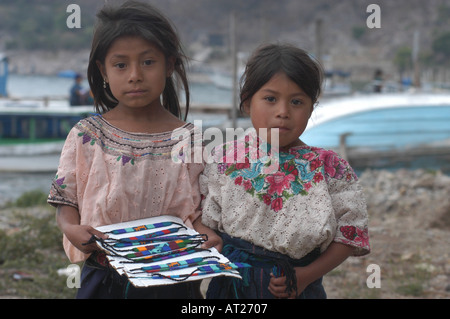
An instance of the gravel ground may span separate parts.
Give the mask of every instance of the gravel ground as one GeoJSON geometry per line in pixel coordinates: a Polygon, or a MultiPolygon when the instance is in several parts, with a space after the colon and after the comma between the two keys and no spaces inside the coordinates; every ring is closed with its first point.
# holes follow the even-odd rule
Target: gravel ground
{"type": "Polygon", "coordinates": [[[439,173],[421,170],[414,171],[400,170],[395,172],[381,171],[366,171],[361,175],[360,180],[365,190],[369,216],[369,232],[372,251],[369,255],[362,257],[352,257],[325,277],[324,282],[329,298],[381,298],[385,299],[396,298],[450,298],[450,258],[449,254],[450,240],[450,177],[439,173]],[[366,281],[369,276],[376,273],[367,266],[372,264],[379,265],[380,288],[368,288],[366,281]]]}
{"type": "MultiPolygon", "coordinates": [[[[395,172],[383,171],[365,171],[360,177],[360,181],[364,188],[369,214],[369,230],[372,252],[364,257],[352,257],[324,277],[324,284],[329,299],[344,298],[369,298],[392,299],[413,298],[450,299],[450,210],[450,177],[439,172],[419,170],[414,171],[400,170],[395,172]],[[375,283],[374,278],[379,275],[379,287],[369,288],[367,284],[375,283]]],[[[63,278],[58,279],[60,283],[56,284],[47,278],[52,276],[66,263],[64,253],[57,243],[51,243],[46,249],[29,252],[36,261],[30,270],[26,264],[21,264],[21,259],[0,262],[0,298],[69,298],[74,293],[68,292],[63,278]],[[60,264],[52,268],[45,262],[39,263],[46,256],[50,256],[60,264]],[[15,273],[32,274],[32,279],[17,280],[11,279],[15,273]],[[31,290],[33,295],[28,295],[31,290]]],[[[7,236],[13,236],[19,232],[24,219],[17,217],[17,208],[4,208],[0,212],[0,246],[6,237],[6,248],[10,243],[7,236]]],[[[33,207],[25,209],[25,214],[31,214],[37,217],[34,223],[55,213],[47,207],[33,207]]],[[[39,236],[29,241],[43,241],[39,236]]],[[[52,238],[59,235],[52,230],[52,238]]],[[[207,287],[207,282],[203,282],[203,289],[207,287]]],[[[53,223],[54,217],[48,219],[53,223]]]]}

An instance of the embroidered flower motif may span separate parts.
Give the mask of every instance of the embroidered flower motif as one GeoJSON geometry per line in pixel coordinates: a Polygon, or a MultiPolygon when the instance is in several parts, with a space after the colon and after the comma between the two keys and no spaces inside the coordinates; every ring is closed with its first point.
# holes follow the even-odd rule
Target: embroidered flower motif
{"type": "Polygon", "coordinates": [[[368,230],[367,228],[363,229],[360,229],[354,226],[341,226],[339,229],[343,236],[345,238],[349,241],[345,243],[347,243],[353,245],[357,245],[357,246],[365,248],[369,247],[369,239],[368,230]]]}
{"type": "Polygon", "coordinates": [[[94,145],[96,140],[91,138],[92,137],[87,134],[83,132],[80,133],[78,133],[78,136],[82,137],[82,143],[83,145],[90,142],[90,145],[94,145]]]}
{"type": "Polygon", "coordinates": [[[224,174],[227,168],[227,165],[224,163],[219,163],[218,165],[218,169],[220,174],[224,174]]]}
{"type": "Polygon", "coordinates": [[[323,180],[323,176],[321,172],[317,172],[314,176],[313,180],[314,180],[315,183],[318,183],[322,181],[323,180]]]}
{"type": "Polygon", "coordinates": [[[275,212],[281,211],[280,210],[282,209],[283,205],[283,201],[281,197],[276,198],[273,202],[272,200],[271,207],[275,212]]]}
{"type": "Polygon", "coordinates": [[[243,182],[244,187],[246,191],[250,190],[252,187],[252,183],[250,181],[246,180],[243,182]]]}
{"type": "Polygon", "coordinates": [[[134,165],[134,159],[133,159],[130,157],[125,155],[121,155],[117,158],[117,162],[118,161],[122,160],[122,166],[123,166],[129,162],[133,165],[134,165]]]}
{"type": "Polygon", "coordinates": [[[56,175],[55,178],[55,182],[60,188],[64,189],[68,186],[65,184],[64,183],[65,177],[58,178],[58,175],[56,175]]]}
{"type": "Polygon", "coordinates": [[[354,239],[357,235],[356,231],[356,227],[354,226],[342,226],[341,225],[340,230],[342,234],[345,238],[350,240],[354,240],[354,239]]]}
{"type": "MultiPolygon", "coordinates": [[[[80,132],[79,134],[78,132],[78,136],[82,137],[82,143],[85,144],[90,142],[90,145],[94,145],[96,141],[95,139],[94,139],[88,134],[84,132],[80,132]]],[[[130,164],[134,165],[134,160],[132,157],[125,155],[121,155],[117,157],[117,161],[121,161],[123,166],[128,163],[132,163],[130,164]]]]}
{"type": "Polygon", "coordinates": [[[336,153],[319,148],[310,147],[292,149],[289,153],[271,153],[270,146],[261,147],[262,143],[256,137],[250,138],[246,137],[244,141],[223,144],[222,149],[216,148],[216,158],[219,162],[218,167],[218,173],[226,175],[233,179],[235,184],[244,187],[245,191],[253,196],[257,196],[262,202],[276,212],[280,211],[285,205],[285,201],[296,195],[308,195],[311,188],[329,178],[344,179],[351,182],[356,176],[348,163],[338,157],[336,153]],[[234,162],[229,160],[234,158],[234,162]]]}
{"type": "Polygon", "coordinates": [[[292,175],[286,175],[286,174],[282,172],[278,172],[274,174],[267,176],[266,179],[269,185],[268,192],[269,195],[274,195],[272,194],[276,193],[281,196],[284,189],[286,189],[290,187],[290,182],[294,181],[296,176],[292,175]]]}
{"type": "Polygon", "coordinates": [[[341,180],[345,176],[347,181],[354,179],[356,180],[357,178],[353,171],[349,172],[349,167],[348,163],[344,160],[338,157],[338,156],[335,152],[327,150],[317,148],[315,149],[319,154],[319,160],[323,162],[325,171],[328,176],[337,179],[341,180]],[[349,179],[349,177],[347,173],[351,174],[349,179]]]}
{"type": "Polygon", "coordinates": [[[84,134],[83,137],[83,144],[84,144],[91,141],[91,137],[88,135],[84,134]]]}
{"type": "Polygon", "coordinates": [[[271,201],[271,196],[267,194],[266,194],[264,195],[263,196],[263,200],[266,205],[271,205],[272,199],[271,201]]]}

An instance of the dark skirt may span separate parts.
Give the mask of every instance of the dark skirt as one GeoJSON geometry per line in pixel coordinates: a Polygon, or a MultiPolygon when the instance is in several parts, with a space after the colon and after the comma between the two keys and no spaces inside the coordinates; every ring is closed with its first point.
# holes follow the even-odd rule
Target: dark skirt
{"type": "Polygon", "coordinates": [[[125,275],[121,276],[107,262],[103,253],[94,253],[88,258],[83,267],[81,273],[81,285],[77,293],[76,299],[196,299],[201,298],[200,289],[200,281],[195,281],[158,286],[139,288],[134,286],[130,283],[125,275]]]}
{"type": "MultiPolygon", "coordinates": [[[[269,292],[268,287],[270,279],[270,273],[279,273],[283,276],[286,276],[288,281],[287,285],[289,289],[296,289],[296,282],[294,268],[308,265],[316,259],[320,254],[320,249],[315,249],[303,258],[297,260],[276,252],[269,251],[244,240],[232,237],[226,234],[221,234],[224,246],[222,253],[232,262],[243,262],[252,265],[252,267],[239,269],[239,272],[243,279],[222,276],[213,278],[210,283],[206,295],[206,299],[272,299],[275,297],[269,292]]],[[[326,299],[326,294],[322,284],[322,278],[319,278],[306,287],[304,291],[298,295],[298,299],[326,299]]]]}

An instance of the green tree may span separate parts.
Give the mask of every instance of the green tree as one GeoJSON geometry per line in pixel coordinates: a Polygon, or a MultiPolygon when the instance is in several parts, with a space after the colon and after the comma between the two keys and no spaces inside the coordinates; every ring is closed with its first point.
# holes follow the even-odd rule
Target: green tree
{"type": "Polygon", "coordinates": [[[433,40],[432,45],[432,49],[435,55],[435,61],[438,63],[442,63],[448,65],[449,65],[450,55],[450,32],[446,32],[444,33],[443,33],[433,40]]]}
{"type": "Polygon", "coordinates": [[[400,47],[397,51],[394,59],[394,63],[397,67],[401,79],[403,77],[403,73],[412,69],[412,49],[409,47],[400,47]]]}

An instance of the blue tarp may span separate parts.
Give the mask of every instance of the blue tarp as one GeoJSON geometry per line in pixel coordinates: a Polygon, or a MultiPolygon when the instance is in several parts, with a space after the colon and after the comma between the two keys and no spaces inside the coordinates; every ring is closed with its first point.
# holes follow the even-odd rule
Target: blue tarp
{"type": "Polygon", "coordinates": [[[73,70],[63,70],[59,72],[58,71],[58,75],[59,77],[68,78],[75,78],[75,77],[77,74],[78,73],[73,70]]]}

